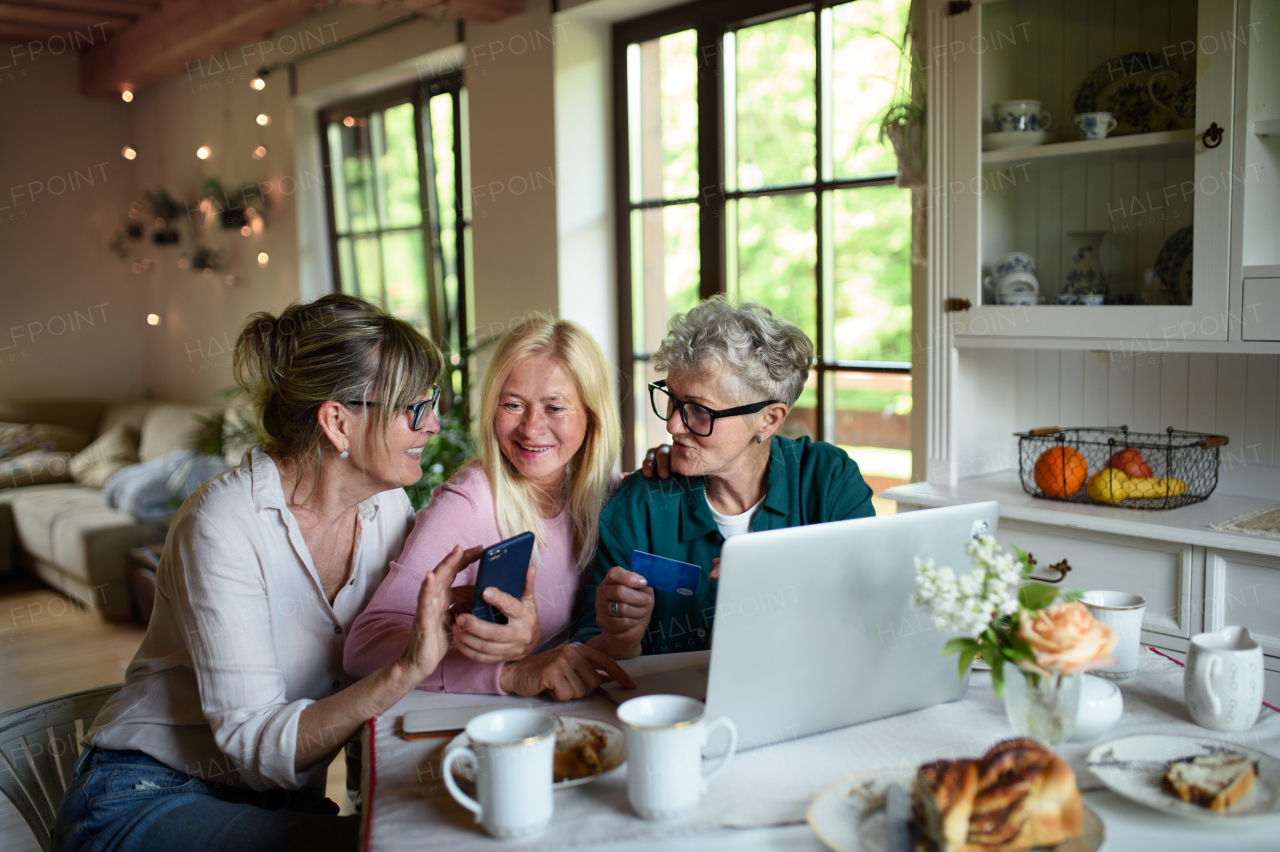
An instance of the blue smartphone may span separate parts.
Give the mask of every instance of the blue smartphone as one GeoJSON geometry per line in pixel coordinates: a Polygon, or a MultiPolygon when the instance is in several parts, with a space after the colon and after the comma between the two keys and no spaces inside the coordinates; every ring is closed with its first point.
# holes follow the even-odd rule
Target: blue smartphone
{"type": "Polygon", "coordinates": [[[505,624],[509,621],[504,614],[484,601],[482,595],[485,589],[493,586],[517,599],[522,599],[535,540],[534,533],[525,532],[485,549],[482,554],[478,571],[471,612],[476,617],[495,624],[505,624]]]}

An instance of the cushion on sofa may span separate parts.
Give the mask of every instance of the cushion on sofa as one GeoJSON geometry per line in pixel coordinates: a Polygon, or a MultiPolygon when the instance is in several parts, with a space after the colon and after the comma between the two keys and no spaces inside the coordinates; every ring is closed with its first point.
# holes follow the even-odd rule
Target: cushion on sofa
{"type": "Polygon", "coordinates": [[[89,434],[81,430],[54,424],[32,424],[0,422],[0,459],[11,458],[35,451],[76,453],[89,442],[89,434]]]}
{"type": "Polygon", "coordinates": [[[0,489],[7,489],[33,485],[71,481],[70,465],[72,454],[64,452],[55,452],[35,451],[0,461],[0,489]]]}
{"type": "Polygon", "coordinates": [[[153,400],[132,400],[108,404],[102,415],[96,435],[101,435],[122,424],[126,424],[132,428],[134,432],[140,435],[146,414],[159,403],[153,400]]]}
{"type": "Polygon", "coordinates": [[[142,424],[138,454],[140,461],[145,462],[152,461],[178,449],[195,449],[208,434],[209,426],[197,418],[218,419],[221,415],[220,409],[209,407],[175,403],[156,403],[148,410],[142,424]]]}
{"type": "Polygon", "coordinates": [[[70,475],[78,484],[101,488],[109,477],[124,467],[138,462],[138,434],[128,423],[122,422],[104,433],[83,450],[72,458],[70,464],[70,475]]]}
{"type": "Polygon", "coordinates": [[[10,501],[18,539],[26,551],[36,558],[52,564],[92,586],[101,583],[123,582],[128,548],[163,536],[164,524],[140,524],[131,516],[102,505],[99,489],[70,485],[57,487],[18,490],[10,501]]]}

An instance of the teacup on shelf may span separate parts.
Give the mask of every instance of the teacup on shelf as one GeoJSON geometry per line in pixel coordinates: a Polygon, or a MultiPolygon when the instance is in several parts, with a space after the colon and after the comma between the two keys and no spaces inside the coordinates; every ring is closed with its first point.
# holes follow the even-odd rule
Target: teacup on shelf
{"type": "Polygon", "coordinates": [[[997,260],[992,269],[994,277],[998,280],[1002,279],[1011,273],[1019,271],[1027,272],[1036,275],[1036,265],[1034,259],[1028,254],[1021,252],[1010,252],[997,260]]]}
{"type": "Polygon", "coordinates": [[[1103,111],[1077,114],[1074,118],[1074,122],[1082,140],[1097,140],[1106,138],[1108,134],[1118,126],[1118,122],[1110,112],[1103,111]]]}
{"type": "Polygon", "coordinates": [[[1050,126],[1051,115],[1040,110],[1040,100],[1013,100],[993,104],[994,123],[999,131],[1034,131],[1045,130],[1050,126]]]}

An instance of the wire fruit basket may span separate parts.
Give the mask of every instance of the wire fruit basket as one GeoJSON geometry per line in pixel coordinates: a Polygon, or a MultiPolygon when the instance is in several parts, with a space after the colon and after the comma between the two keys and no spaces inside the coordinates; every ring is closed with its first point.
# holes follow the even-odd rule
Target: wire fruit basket
{"type": "Polygon", "coordinates": [[[1130,432],[1127,426],[1101,428],[1083,427],[1065,428],[1051,427],[1014,434],[1019,438],[1019,470],[1022,488],[1034,497],[1070,502],[1116,506],[1122,508],[1165,511],[1205,500],[1213,493],[1218,481],[1220,448],[1228,443],[1227,436],[1170,429],[1163,433],[1130,432]]]}

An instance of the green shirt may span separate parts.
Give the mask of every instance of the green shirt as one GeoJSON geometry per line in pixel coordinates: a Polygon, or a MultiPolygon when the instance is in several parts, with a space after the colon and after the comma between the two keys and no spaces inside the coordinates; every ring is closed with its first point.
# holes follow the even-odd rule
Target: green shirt
{"type": "MultiPolygon", "coordinates": [[[[684,596],[674,592],[654,590],[655,604],[647,633],[642,642],[644,655],[709,649],[718,582],[708,576],[724,542],[711,513],[702,477],[686,477],[673,473],[668,480],[648,479],[638,474],[629,476],[603,509],[599,523],[599,542],[596,560],[574,630],[574,641],[583,641],[601,633],[595,614],[596,590],[612,566],[629,568],[632,551],[638,550],[700,566],[703,573],[695,596],[684,596]]],[[[767,495],[750,523],[753,532],[875,515],[871,492],[856,464],[844,451],[829,443],[774,437],[771,444],[767,495]]]]}

